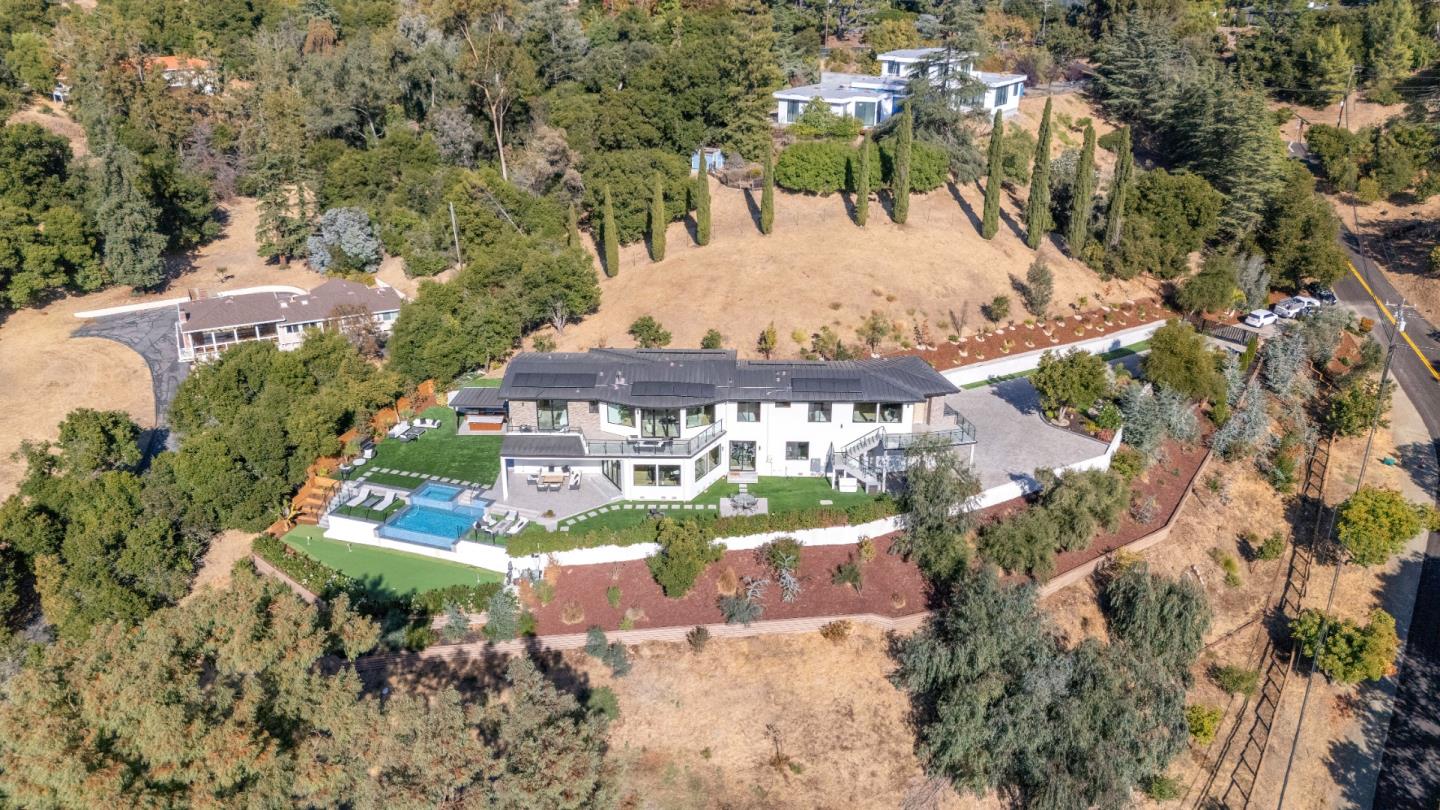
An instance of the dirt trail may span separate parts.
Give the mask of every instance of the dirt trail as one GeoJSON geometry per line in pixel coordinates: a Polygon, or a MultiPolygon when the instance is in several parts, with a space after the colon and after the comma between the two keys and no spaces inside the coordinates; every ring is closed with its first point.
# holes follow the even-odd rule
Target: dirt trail
{"type": "Polygon", "coordinates": [[[89,155],[88,139],[83,128],[69,116],[62,106],[48,100],[37,100],[29,106],[12,114],[6,123],[34,123],[54,134],[66,139],[71,145],[72,152],[76,158],[83,158],[89,155]]]}

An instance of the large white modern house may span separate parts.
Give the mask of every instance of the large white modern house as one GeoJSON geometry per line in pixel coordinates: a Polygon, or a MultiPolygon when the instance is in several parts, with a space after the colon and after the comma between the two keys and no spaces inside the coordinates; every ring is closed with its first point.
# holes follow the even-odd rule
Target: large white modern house
{"type": "Polygon", "coordinates": [[[300,346],[308,332],[338,327],[361,318],[371,319],[379,331],[388,333],[392,328],[404,298],[394,289],[379,282],[373,287],[342,279],[330,279],[309,292],[296,288],[282,288],[210,297],[199,297],[178,303],[178,317],[175,329],[179,358],[184,362],[213,359],[226,348],[242,342],[265,340],[273,342],[282,350],[294,350],[300,346]]]}
{"type": "Polygon", "coordinates": [[[1021,74],[992,73],[974,70],[972,54],[959,55],[945,63],[942,48],[919,48],[890,51],[879,55],[881,75],[822,73],[819,83],[775,91],[772,95],[777,101],[777,123],[787,126],[797,120],[809,104],[817,101],[828,105],[835,114],[857,118],[867,129],[883,122],[898,110],[900,101],[907,96],[907,84],[919,70],[926,69],[932,81],[939,81],[948,75],[963,73],[983,85],[983,91],[966,107],[982,109],[991,114],[1000,109],[1007,118],[1017,112],[1026,77],[1021,74]]]}
{"type": "Polygon", "coordinates": [[[918,357],[900,357],[842,362],[741,360],[730,350],[639,350],[593,349],[584,353],[526,353],[511,361],[497,396],[508,412],[501,452],[500,498],[534,478],[562,474],[604,478],[626,499],[690,500],[721,478],[752,482],[759,476],[826,476],[841,490],[880,488],[887,474],[903,467],[904,450],[921,434],[933,434],[952,445],[974,444],[975,427],[941,401],[959,390],[918,357]]]}

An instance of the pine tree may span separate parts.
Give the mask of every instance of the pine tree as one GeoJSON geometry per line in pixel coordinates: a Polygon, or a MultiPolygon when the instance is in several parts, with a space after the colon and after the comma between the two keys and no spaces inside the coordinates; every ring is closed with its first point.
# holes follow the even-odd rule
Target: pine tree
{"type": "Polygon", "coordinates": [[[1340,26],[1336,25],[1323,30],[1307,50],[1306,57],[1312,69],[1308,84],[1315,89],[1310,102],[1315,106],[1325,106],[1335,101],[1341,96],[1351,79],[1354,63],[1350,55],[1349,45],[1340,26]]]}
{"type": "Polygon", "coordinates": [[[1071,257],[1078,257],[1083,251],[1089,239],[1091,214],[1095,189],[1095,147],[1096,139],[1093,125],[1087,124],[1082,148],[1072,188],[1072,207],[1067,237],[1067,246],[1071,257]]]}
{"type": "Polygon", "coordinates": [[[165,278],[162,254],[167,240],[158,231],[159,212],[137,185],[142,172],[138,159],[132,151],[108,138],[101,152],[102,172],[95,217],[103,242],[103,256],[106,270],[115,282],[128,285],[137,290],[156,286],[165,278]]]}
{"type": "Polygon", "coordinates": [[[568,213],[567,232],[567,245],[572,248],[578,249],[582,247],[581,236],[578,221],[578,213],[575,204],[572,202],[569,207],[568,213]]]}
{"type": "Polygon", "coordinates": [[[895,154],[895,166],[892,186],[893,202],[892,218],[896,224],[904,225],[908,218],[910,191],[911,159],[913,142],[913,112],[907,105],[900,122],[895,154]]]}
{"type": "Polygon", "coordinates": [[[709,244],[711,237],[711,202],[708,179],[708,175],[702,170],[695,182],[693,187],[696,224],[696,241],[698,245],[704,246],[709,244]]]}
{"type": "Polygon", "coordinates": [[[617,276],[619,269],[619,239],[616,225],[610,188],[607,184],[603,189],[602,238],[602,243],[604,254],[604,270],[607,276],[612,277],[617,276]]]}
{"type": "Polygon", "coordinates": [[[664,179],[662,175],[657,173],[654,180],[653,193],[648,224],[651,261],[660,262],[664,258],[666,246],[666,230],[668,223],[668,219],[666,215],[664,195],[664,179]]]}
{"type": "Polygon", "coordinates": [[[773,232],[774,212],[774,180],[773,157],[773,143],[767,143],[762,178],[763,183],[760,216],[760,231],[767,236],[773,232]]]}
{"type": "Polygon", "coordinates": [[[1133,155],[1130,129],[1126,127],[1120,130],[1121,134],[1120,142],[1117,146],[1117,163],[1108,195],[1105,231],[1105,243],[1108,249],[1118,245],[1123,227],[1123,221],[1129,189],[1133,179],[1133,155]]]}
{"type": "Polygon", "coordinates": [[[1393,95],[1393,85],[1414,69],[1422,48],[1419,39],[1414,8],[1410,0],[1379,0],[1368,8],[1365,15],[1366,65],[1371,81],[1385,95],[1393,95]]]}
{"type": "Polygon", "coordinates": [[[1038,134],[1026,211],[1027,245],[1032,249],[1038,249],[1046,233],[1051,229],[1050,200],[1050,154],[1052,99],[1047,99],[1038,134]]]}
{"type": "Polygon", "coordinates": [[[986,239],[992,239],[998,231],[1000,199],[1003,180],[1003,149],[1004,127],[1002,111],[997,110],[994,117],[988,152],[988,170],[985,191],[981,236],[986,239]]]}
{"type": "Polygon", "coordinates": [[[858,165],[855,178],[855,223],[863,228],[867,223],[870,192],[870,157],[871,147],[869,138],[865,136],[862,140],[859,152],[858,165]]]}

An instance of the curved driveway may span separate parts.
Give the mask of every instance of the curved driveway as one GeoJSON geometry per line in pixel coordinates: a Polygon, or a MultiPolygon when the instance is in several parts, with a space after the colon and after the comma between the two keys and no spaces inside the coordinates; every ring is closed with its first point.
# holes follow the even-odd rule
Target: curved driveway
{"type": "Polygon", "coordinates": [[[156,435],[165,436],[168,444],[168,433],[165,429],[170,405],[180,384],[188,374],[189,366],[179,361],[175,333],[179,313],[173,306],[97,318],[86,323],[71,334],[76,337],[90,337],[112,340],[133,349],[141,356],[150,370],[155,406],[156,435]]]}

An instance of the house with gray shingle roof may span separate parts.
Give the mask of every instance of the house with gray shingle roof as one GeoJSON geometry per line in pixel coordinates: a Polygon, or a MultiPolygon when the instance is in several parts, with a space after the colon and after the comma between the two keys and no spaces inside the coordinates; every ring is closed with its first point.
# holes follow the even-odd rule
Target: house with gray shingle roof
{"type": "Polygon", "coordinates": [[[175,337],[182,362],[215,359],[224,349],[239,343],[261,340],[273,341],[281,350],[293,350],[301,345],[306,334],[318,330],[342,328],[368,318],[380,332],[387,333],[392,329],[404,299],[395,289],[378,281],[374,287],[343,279],[330,279],[307,293],[278,290],[196,298],[179,303],[175,337]]]}
{"type": "Polygon", "coordinates": [[[974,426],[945,405],[943,399],[959,390],[920,358],[908,356],[845,361],[741,360],[733,350],[594,349],[583,353],[522,353],[510,362],[500,388],[491,396],[461,388],[454,401],[477,406],[492,396],[503,405],[506,421],[500,454],[502,498],[534,476],[562,473],[601,477],[627,499],[689,500],[722,478],[753,481],[760,476],[826,476],[838,489],[882,489],[888,475],[903,469],[905,450],[920,436],[931,435],[953,446],[975,443],[974,426]]]}

